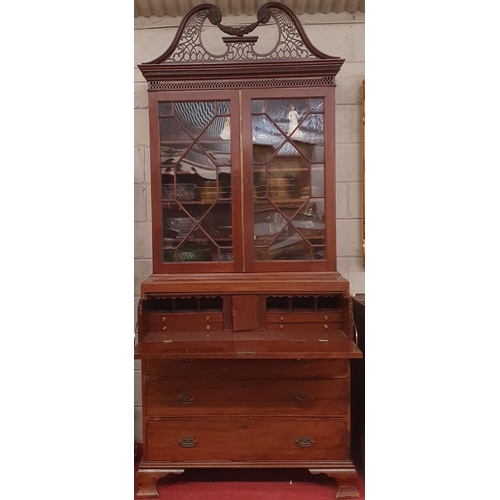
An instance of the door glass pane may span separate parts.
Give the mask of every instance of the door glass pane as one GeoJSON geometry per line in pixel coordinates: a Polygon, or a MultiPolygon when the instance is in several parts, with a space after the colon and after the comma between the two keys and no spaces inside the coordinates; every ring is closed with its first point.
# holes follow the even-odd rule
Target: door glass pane
{"type": "Polygon", "coordinates": [[[161,180],[163,243],[163,262],[231,262],[233,257],[231,187],[231,165],[230,148],[231,140],[229,110],[229,101],[176,102],[169,101],[159,103],[159,126],[161,150],[161,180]]]}
{"type": "Polygon", "coordinates": [[[258,261],[285,260],[321,260],[325,258],[325,238],[324,201],[325,191],[323,98],[308,99],[261,99],[252,101],[253,176],[254,240],[254,259],[258,261]]]}

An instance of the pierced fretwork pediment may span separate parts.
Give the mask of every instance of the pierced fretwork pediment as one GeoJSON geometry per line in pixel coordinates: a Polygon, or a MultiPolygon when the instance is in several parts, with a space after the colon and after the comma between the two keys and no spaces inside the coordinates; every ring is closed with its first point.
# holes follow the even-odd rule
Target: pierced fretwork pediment
{"type": "Polygon", "coordinates": [[[264,87],[334,85],[334,78],[345,60],[338,57],[326,55],[313,46],[293,12],[288,7],[276,2],[270,2],[259,8],[256,22],[243,26],[228,26],[223,24],[222,14],[218,7],[208,4],[199,5],[191,10],[183,20],[171,45],[163,54],[149,62],[138,66],[149,84],[149,90],[200,88],[219,88],[264,87]],[[259,38],[252,33],[257,27],[274,23],[277,27],[277,38],[274,47],[266,53],[255,51],[255,44],[259,38]],[[221,54],[212,53],[203,43],[203,31],[210,23],[218,27],[222,34],[221,38],[227,49],[221,54]],[[290,73],[296,74],[293,79],[289,78],[290,73]]]}
{"type": "Polygon", "coordinates": [[[257,21],[249,25],[234,27],[222,24],[222,14],[218,7],[206,3],[191,10],[184,19],[173,42],[166,52],[148,64],[215,62],[236,60],[287,59],[330,58],[313,47],[292,11],[285,6],[276,2],[271,2],[262,6],[257,13],[257,21]],[[254,50],[254,45],[259,37],[247,35],[260,25],[268,24],[271,20],[275,21],[278,32],[278,38],[275,46],[268,53],[259,53],[254,50]],[[202,38],[202,29],[207,20],[212,24],[217,26],[222,32],[232,36],[222,38],[226,45],[226,51],[221,54],[213,54],[204,46],[202,38]]]}

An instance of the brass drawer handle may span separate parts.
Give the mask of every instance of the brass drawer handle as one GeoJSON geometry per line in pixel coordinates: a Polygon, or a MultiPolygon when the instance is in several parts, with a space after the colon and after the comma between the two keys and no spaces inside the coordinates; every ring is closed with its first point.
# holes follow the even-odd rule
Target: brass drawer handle
{"type": "Polygon", "coordinates": [[[181,446],[185,448],[191,448],[195,446],[196,446],[197,442],[195,438],[187,436],[183,437],[179,440],[180,447],[181,446]]]}
{"type": "Polygon", "coordinates": [[[313,402],[315,399],[313,395],[309,394],[300,394],[296,396],[295,399],[298,403],[305,404],[313,402]]]}
{"type": "Polygon", "coordinates": [[[284,325],[282,324],[280,324],[280,329],[284,329],[284,325]]]}
{"type": "Polygon", "coordinates": [[[295,443],[300,447],[309,447],[313,445],[314,444],[314,440],[310,437],[306,436],[298,437],[295,443]]]}
{"type": "Polygon", "coordinates": [[[325,315],[324,318],[325,321],[328,321],[328,315],[325,315]]]}
{"type": "Polygon", "coordinates": [[[209,319],[210,321],[210,317],[208,314],[206,317],[207,322],[209,319]]]}
{"type": "Polygon", "coordinates": [[[164,326],[162,328],[163,331],[167,330],[167,328],[168,327],[164,326]]]}
{"type": "Polygon", "coordinates": [[[164,323],[166,321],[166,317],[163,317],[162,320],[164,323]]]}
{"type": "Polygon", "coordinates": [[[192,394],[186,393],[182,393],[177,397],[178,401],[182,403],[187,405],[192,404],[196,401],[196,399],[192,394]]]}

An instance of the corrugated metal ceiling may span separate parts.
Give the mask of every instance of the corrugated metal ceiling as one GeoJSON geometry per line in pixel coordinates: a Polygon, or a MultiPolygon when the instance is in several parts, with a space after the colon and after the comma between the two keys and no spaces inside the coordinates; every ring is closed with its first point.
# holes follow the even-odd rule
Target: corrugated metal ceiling
{"type": "MultiPolygon", "coordinates": [[[[160,17],[167,16],[172,17],[183,16],[192,8],[200,4],[209,3],[216,5],[221,11],[223,16],[244,14],[249,15],[255,15],[261,5],[270,0],[134,0],[134,13],[135,17],[143,16],[146,17],[156,16],[160,17]]],[[[357,11],[365,12],[365,0],[276,0],[290,8],[298,15],[306,13],[313,14],[321,12],[325,14],[331,12],[339,13],[345,11],[353,13],[357,11]]]]}

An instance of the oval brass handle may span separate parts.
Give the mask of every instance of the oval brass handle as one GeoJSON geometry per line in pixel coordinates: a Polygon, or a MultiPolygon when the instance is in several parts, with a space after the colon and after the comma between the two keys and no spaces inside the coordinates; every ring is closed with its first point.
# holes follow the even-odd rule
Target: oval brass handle
{"type": "Polygon", "coordinates": [[[279,318],[281,319],[279,320],[284,321],[284,317],[283,316],[279,318]]]}
{"type": "Polygon", "coordinates": [[[164,323],[166,321],[166,317],[163,317],[162,320],[164,323]]]}
{"type": "Polygon", "coordinates": [[[207,322],[209,319],[210,321],[210,317],[208,314],[206,317],[207,322]]]}
{"type": "Polygon", "coordinates": [[[328,321],[328,317],[326,314],[324,317],[325,322],[326,321],[328,321]]]}
{"type": "Polygon", "coordinates": [[[168,327],[164,326],[163,325],[162,330],[166,331],[164,330],[167,330],[167,328],[168,327]]]}
{"type": "Polygon", "coordinates": [[[302,436],[298,438],[297,438],[295,443],[300,447],[308,447],[313,445],[314,444],[314,440],[310,437],[306,436],[302,436]]]}
{"type": "Polygon", "coordinates": [[[295,399],[298,403],[306,404],[307,403],[313,402],[315,399],[313,395],[309,394],[300,394],[296,396],[295,399]]]}
{"type": "Polygon", "coordinates": [[[327,329],[328,329],[328,324],[324,324],[324,328],[327,329]]]}
{"type": "Polygon", "coordinates": [[[182,403],[187,405],[192,404],[196,401],[196,399],[192,394],[186,393],[182,393],[178,395],[178,401],[182,403]]]}
{"type": "Polygon", "coordinates": [[[179,441],[180,446],[184,447],[185,448],[191,448],[195,446],[196,446],[197,442],[195,438],[188,436],[184,436],[186,437],[182,437],[179,441]]]}
{"type": "Polygon", "coordinates": [[[280,326],[280,329],[284,329],[284,325],[282,323],[280,326]]]}

